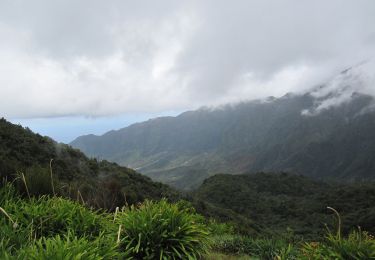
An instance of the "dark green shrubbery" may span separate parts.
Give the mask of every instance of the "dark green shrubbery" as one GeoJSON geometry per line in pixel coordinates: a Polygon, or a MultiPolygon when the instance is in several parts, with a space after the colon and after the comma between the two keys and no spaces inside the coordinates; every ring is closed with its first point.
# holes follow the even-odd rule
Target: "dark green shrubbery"
{"type": "Polygon", "coordinates": [[[322,243],[315,242],[307,243],[303,246],[301,258],[308,259],[326,259],[349,260],[360,260],[375,259],[375,242],[374,238],[366,232],[362,231],[359,229],[351,232],[347,237],[343,238],[337,234],[333,234],[329,232],[324,242],[322,243]]]}
{"type": "Polygon", "coordinates": [[[99,259],[120,259],[121,255],[117,249],[116,244],[106,240],[103,236],[99,236],[94,240],[83,237],[79,238],[69,233],[63,236],[58,235],[51,238],[44,237],[38,240],[32,245],[23,248],[17,252],[17,259],[43,260],[56,259],[94,260],[99,259]]]}
{"type": "Polygon", "coordinates": [[[310,179],[306,177],[282,173],[257,173],[259,174],[229,175],[221,174],[208,178],[194,194],[196,200],[205,202],[208,207],[197,207],[198,212],[207,216],[219,218],[225,222],[231,220],[238,224],[243,231],[242,234],[250,236],[259,235],[267,235],[267,228],[272,234],[283,233],[288,227],[293,229],[295,234],[304,239],[311,240],[321,240],[325,234],[325,224],[332,228],[335,220],[327,214],[326,206],[330,205],[339,211],[342,215],[342,219],[345,224],[342,231],[346,235],[354,228],[360,226],[365,230],[375,234],[375,186],[375,182],[343,184],[339,183],[327,183],[310,179]],[[256,224],[246,227],[243,218],[256,224]],[[213,210],[213,206],[217,209],[226,209],[226,211],[213,210]],[[251,228],[255,228],[258,234],[251,228]]]}
{"type": "Polygon", "coordinates": [[[184,203],[171,204],[164,200],[157,202],[147,201],[137,207],[133,206],[113,214],[94,211],[72,201],[57,197],[42,196],[38,198],[24,199],[17,195],[12,185],[7,184],[0,189],[0,259],[114,259],[135,258],[150,259],[159,258],[163,259],[198,258],[204,254],[208,247],[208,232],[206,227],[203,223],[204,219],[184,203]]]}
{"type": "Polygon", "coordinates": [[[70,230],[74,230],[75,234],[79,236],[89,235],[90,236],[97,236],[103,229],[105,216],[96,212],[90,210],[79,204],[72,201],[56,197],[49,198],[44,196],[39,198],[32,198],[29,200],[25,200],[17,198],[7,201],[1,206],[17,224],[17,228],[23,230],[28,230],[29,236],[39,238],[45,236],[53,236],[59,234],[65,234],[70,230]]]}
{"type": "Polygon", "coordinates": [[[211,235],[215,237],[216,236],[231,235],[235,233],[235,225],[231,223],[227,223],[219,222],[214,219],[210,218],[212,219],[208,219],[207,223],[206,223],[211,234],[211,235]]]}
{"type": "Polygon", "coordinates": [[[206,220],[195,212],[187,202],[182,202],[171,204],[164,199],[158,202],[147,201],[137,206],[128,207],[114,213],[109,213],[94,211],[78,203],[58,197],[43,196],[36,198],[25,199],[18,195],[14,187],[6,183],[0,190],[0,259],[182,259],[198,259],[204,257],[208,249],[228,255],[247,255],[261,259],[337,259],[342,260],[361,259],[375,259],[375,239],[367,233],[360,230],[353,231],[347,236],[341,236],[341,218],[335,210],[339,224],[336,233],[328,232],[327,236],[319,242],[295,242],[292,237],[259,238],[236,235],[232,225],[211,220],[206,220]]]}
{"type": "Polygon", "coordinates": [[[327,235],[323,243],[306,243],[302,250],[302,254],[303,258],[308,259],[323,259],[352,260],[360,260],[375,259],[375,242],[374,237],[363,231],[358,227],[358,230],[354,230],[348,234],[347,238],[343,238],[341,232],[342,226],[341,217],[339,213],[333,208],[329,207],[327,208],[331,210],[336,214],[337,220],[337,230],[335,234],[328,229],[327,235]]]}
{"type": "Polygon", "coordinates": [[[255,238],[245,237],[236,235],[227,236],[217,237],[213,245],[213,250],[224,253],[232,255],[241,255],[245,254],[247,255],[259,257],[261,259],[278,259],[278,257],[281,259],[296,259],[297,249],[293,245],[289,243],[284,240],[278,239],[255,238]]]}
{"type": "Polygon", "coordinates": [[[335,209],[331,208],[336,214],[338,221],[337,231],[334,233],[327,228],[327,235],[319,242],[311,242],[293,241],[293,237],[279,237],[271,239],[265,238],[257,238],[245,237],[237,235],[223,235],[215,237],[212,249],[215,251],[231,255],[241,255],[245,254],[267,260],[280,259],[304,259],[308,260],[323,259],[350,260],[360,260],[375,259],[375,241],[373,236],[368,233],[363,231],[359,228],[351,232],[344,238],[341,233],[341,217],[335,209]]]}
{"type": "Polygon", "coordinates": [[[187,208],[178,204],[169,204],[165,199],[158,202],[147,201],[138,207],[130,207],[119,213],[116,218],[116,222],[123,227],[120,238],[121,244],[121,249],[125,252],[127,256],[138,259],[179,259],[183,258],[196,259],[201,257],[208,250],[208,231],[203,223],[204,219],[201,216],[194,213],[191,208],[187,208]]]}
{"type": "Polygon", "coordinates": [[[58,195],[66,198],[77,199],[77,193],[80,200],[93,207],[112,211],[118,206],[142,202],[144,199],[158,200],[164,197],[173,200],[177,200],[181,197],[178,192],[161,183],[157,183],[133,170],[104,160],[100,161],[86,157],[82,152],[62,143],[58,143],[47,137],[43,137],[38,134],[34,134],[31,130],[18,125],[12,124],[0,117],[0,188],[4,179],[14,184],[23,197],[46,195],[58,195]]]}

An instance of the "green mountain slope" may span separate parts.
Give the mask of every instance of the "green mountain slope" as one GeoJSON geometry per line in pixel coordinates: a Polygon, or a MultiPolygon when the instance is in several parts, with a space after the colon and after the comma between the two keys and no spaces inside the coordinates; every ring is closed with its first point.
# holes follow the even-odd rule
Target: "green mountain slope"
{"type": "Polygon", "coordinates": [[[215,206],[210,203],[198,200],[189,195],[183,194],[161,183],[155,182],[131,169],[103,160],[89,159],[80,151],[64,144],[58,143],[49,138],[35,134],[30,130],[21,126],[12,124],[1,118],[0,123],[0,186],[7,180],[15,183],[24,196],[33,195],[37,196],[45,194],[53,195],[51,180],[50,163],[52,158],[53,185],[57,194],[62,196],[71,198],[87,205],[100,209],[114,210],[117,206],[121,207],[126,204],[135,204],[146,199],[157,200],[167,198],[172,201],[187,199],[193,203],[198,212],[208,217],[240,224],[245,232],[256,233],[261,230],[250,220],[240,215],[231,210],[215,206]],[[26,189],[22,176],[24,175],[28,190],[26,189]]]}
{"type": "Polygon", "coordinates": [[[232,175],[224,174],[216,175],[207,179],[203,183],[194,193],[196,198],[211,204],[217,207],[229,209],[238,214],[252,221],[264,230],[272,230],[272,232],[286,232],[287,228],[291,228],[296,234],[306,237],[317,238],[324,229],[326,222],[331,228],[333,225],[331,213],[326,207],[331,206],[341,213],[345,233],[358,226],[371,232],[375,232],[375,182],[365,183],[338,184],[315,181],[306,177],[283,173],[277,174],[258,173],[254,174],[232,175]]]}
{"type": "Polygon", "coordinates": [[[371,111],[364,113],[365,109],[373,104],[374,98],[365,95],[353,94],[350,102],[322,111],[316,115],[303,115],[302,111],[312,109],[317,101],[311,94],[303,95],[287,95],[278,99],[271,99],[266,102],[254,101],[213,110],[205,109],[187,112],[175,117],[159,118],[136,124],[120,130],[108,132],[102,136],[89,135],[78,138],[70,144],[93,157],[104,158],[135,169],[155,179],[183,189],[195,187],[205,178],[216,173],[229,173],[236,174],[248,171],[284,171],[293,172],[317,178],[330,178],[350,180],[375,178],[375,113],[371,111]]]}
{"type": "Polygon", "coordinates": [[[28,129],[8,122],[4,119],[0,119],[0,180],[16,181],[19,187],[26,193],[24,182],[20,180],[23,173],[30,193],[39,194],[49,194],[53,193],[50,175],[50,163],[52,158],[52,171],[55,191],[61,195],[79,199],[90,205],[101,208],[113,209],[118,206],[140,202],[147,198],[152,199],[159,199],[163,197],[175,198],[179,196],[177,192],[163,184],[154,182],[149,178],[138,173],[133,170],[110,162],[87,158],[83,153],[65,144],[57,143],[51,139],[34,133],[28,129]]]}

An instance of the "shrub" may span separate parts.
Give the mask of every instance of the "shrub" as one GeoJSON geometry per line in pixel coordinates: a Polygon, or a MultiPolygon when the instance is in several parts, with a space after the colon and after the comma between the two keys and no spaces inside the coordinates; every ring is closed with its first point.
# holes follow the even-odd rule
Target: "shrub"
{"type": "Polygon", "coordinates": [[[3,204],[7,201],[13,200],[19,197],[13,185],[7,182],[3,183],[5,184],[1,184],[0,189],[0,205],[5,205],[3,204]]]}
{"type": "Polygon", "coordinates": [[[256,238],[244,237],[236,235],[234,236],[226,236],[218,237],[213,245],[213,249],[218,252],[228,254],[241,255],[245,254],[260,258],[261,259],[296,259],[297,251],[292,245],[283,240],[260,238],[256,238]]]}
{"type": "Polygon", "coordinates": [[[375,241],[372,236],[365,232],[359,229],[358,231],[354,230],[346,238],[342,238],[329,232],[324,243],[319,243],[315,242],[311,243],[306,243],[303,248],[303,256],[307,259],[325,259],[327,258],[343,260],[358,260],[375,259],[375,241]]]}
{"type": "MultiPolygon", "coordinates": [[[[28,195],[34,196],[49,195],[53,195],[52,181],[49,169],[34,165],[34,166],[27,168],[24,173],[18,173],[18,175],[14,182],[23,195],[28,195]]],[[[57,185],[56,180],[55,180],[53,185],[57,185]]]]}
{"type": "Polygon", "coordinates": [[[187,258],[196,259],[200,257],[207,251],[209,242],[208,237],[209,233],[203,222],[203,218],[199,215],[194,213],[191,208],[182,207],[177,204],[169,204],[165,199],[158,202],[146,201],[137,208],[133,206],[125,209],[117,215],[116,222],[124,228],[121,234],[120,240],[122,250],[130,257],[140,259],[176,259],[187,258]]]}
{"type": "Polygon", "coordinates": [[[328,258],[332,259],[345,260],[358,260],[375,259],[375,242],[374,238],[367,233],[358,228],[358,231],[354,230],[345,238],[342,237],[341,230],[341,216],[334,208],[328,207],[327,208],[333,211],[336,215],[338,223],[336,235],[327,229],[327,235],[324,243],[305,243],[303,250],[303,256],[307,259],[315,259],[319,258],[324,259],[328,258]]]}
{"type": "Polygon", "coordinates": [[[218,222],[214,219],[210,219],[207,221],[207,225],[212,236],[218,236],[229,235],[234,234],[235,227],[233,224],[229,223],[224,223],[218,222]]]}
{"type": "Polygon", "coordinates": [[[44,237],[40,239],[33,245],[23,248],[16,253],[16,259],[44,260],[55,259],[73,259],[78,260],[82,259],[89,260],[93,259],[97,260],[104,259],[121,259],[121,255],[118,253],[115,241],[106,241],[103,236],[99,236],[93,241],[84,237],[79,238],[69,233],[64,236],[58,235],[52,238],[46,238],[44,237]]]}
{"type": "MultiPolygon", "coordinates": [[[[13,232],[15,233],[23,231],[29,235],[26,237],[38,238],[45,236],[54,236],[58,234],[65,234],[69,231],[73,230],[77,236],[89,236],[94,237],[98,235],[106,228],[108,229],[109,221],[107,221],[107,216],[90,210],[75,202],[61,198],[55,197],[51,198],[43,196],[39,198],[33,198],[29,200],[8,200],[4,202],[4,208],[9,215],[17,225],[17,228],[13,228],[13,232]]],[[[2,218],[0,221],[4,226],[7,221],[8,227],[12,229],[9,220],[2,218]]]]}

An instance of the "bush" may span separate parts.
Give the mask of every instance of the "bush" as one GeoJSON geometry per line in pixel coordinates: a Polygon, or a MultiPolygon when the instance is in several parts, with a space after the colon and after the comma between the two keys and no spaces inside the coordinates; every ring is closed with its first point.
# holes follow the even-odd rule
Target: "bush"
{"type": "Polygon", "coordinates": [[[375,259],[375,241],[373,237],[364,232],[359,229],[358,231],[354,230],[346,238],[342,238],[329,232],[324,243],[319,243],[315,242],[311,243],[306,243],[302,251],[303,255],[306,259],[324,259],[331,258],[329,259],[348,260],[358,260],[375,259]]]}
{"type": "Polygon", "coordinates": [[[158,202],[146,201],[137,208],[133,206],[125,209],[117,215],[116,222],[124,228],[120,237],[121,248],[128,257],[140,259],[173,259],[190,258],[195,259],[199,258],[207,251],[209,242],[208,237],[209,233],[203,222],[203,218],[199,215],[194,213],[191,208],[187,208],[178,204],[169,204],[165,199],[158,202]]]}
{"type": "Polygon", "coordinates": [[[306,259],[326,258],[342,260],[358,260],[375,259],[375,242],[374,238],[367,233],[358,228],[358,231],[354,230],[346,238],[342,238],[341,229],[341,217],[339,213],[335,209],[331,207],[326,207],[335,213],[337,218],[337,231],[335,235],[328,229],[327,235],[324,243],[306,243],[302,251],[303,255],[306,259]]]}
{"type": "Polygon", "coordinates": [[[25,238],[18,238],[21,233],[27,234],[26,238],[35,239],[45,236],[49,237],[57,235],[63,235],[73,230],[78,237],[85,236],[95,237],[100,234],[103,230],[108,229],[111,222],[107,220],[107,215],[92,211],[75,202],[61,198],[55,197],[51,198],[43,196],[39,198],[33,198],[29,200],[13,199],[4,201],[3,207],[13,221],[6,218],[0,218],[0,221],[2,237],[10,237],[14,243],[22,242],[25,238]],[[18,234],[16,237],[12,234],[18,234]],[[16,228],[14,225],[16,222],[16,228]]]}
{"type": "Polygon", "coordinates": [[[256,238],[244,237],[236,235],[234,236],[226,236],[218,237],[213,244],[213,248],[215,251],[227,254],[242,255],[244,254],[260,258],[261,259],[296,259],[297,254],[297,250],[290,244],[283,240],[260,238],[256,238]]]}
{"type": "Polygon", "coordinates": [[[235,227],[233,224],[229,223],[225,223],[217,222],[214,218],[213,220],[212,218],[207,221],[207,225],[211,234],[211,235],[216,236],[230,235],[234,234],[235,227]]]}
{"type": "MultiPolygon", "coordinates": [[[[33,166],[26,169],[25,173],[18,173],[15,180],[15,184],[20,192],[25,196],[29,195],[34,196],[49,195],[53,195],[52,181],[51,178],[50,171],[48,168],[44,168],[39,166],[33,166]],[[27,189],[26,187],[27,184],[27,189]]],[[[58,186],[56,180],[54,180],[54,186],[58,186]]]]}
{"type": "Polygon", "coordinates": [[[58,235],[52,238],[46,238],[44,237],[40,239],[33,245],[23,248],[16,253],[16,259],[44,260],[55,259],[73,259],[78,260],[82,259],[89,260],[93,259],[97,260],[104,259],[121,259],[120,255],[117,250],[116,244],[112,241],[106,241],[101,235],[93,241],[84,237],[79,238],[69,233],[62,237],[58,235]]]}

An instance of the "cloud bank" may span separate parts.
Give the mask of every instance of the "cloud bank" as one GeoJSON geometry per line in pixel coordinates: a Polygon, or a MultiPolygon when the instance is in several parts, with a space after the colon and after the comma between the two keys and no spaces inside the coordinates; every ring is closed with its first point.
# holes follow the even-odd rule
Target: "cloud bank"
{"type": "MultiPolygon", "coordinates": [[[[40,1],[0,0],[0,106],[1,116],[10,117],[105,116],[125,113],[191,109],[204,105],[212,105],[270,96],[279,96],[289,92],[302,92],[315,85],[323,82],[344,68],[373,57],[375,53],[375,2],[370,0],[344,1],[301,1],[297,0],[275,1],[171,1],[108,1],[90,0],[40,1]]],[[[374,94],[373,76],[375,70],[365,70],[362,91],[374,94]]]]}
{"type": "MultiPolygon", "coordinates": [[[[316,102],[312,109],[302,111],[302,115],[315,115],[325,110],[342,105],[342,104],[350,102],[357,94],[362,94],[375,97],[375,60],[368,60],[360,63],[343,71],[323,85],[314,89],[314,90],[309,93],[315,98],[316,102]]],[[[372,110],[373,103],[367,110],[372,110]]]]}

